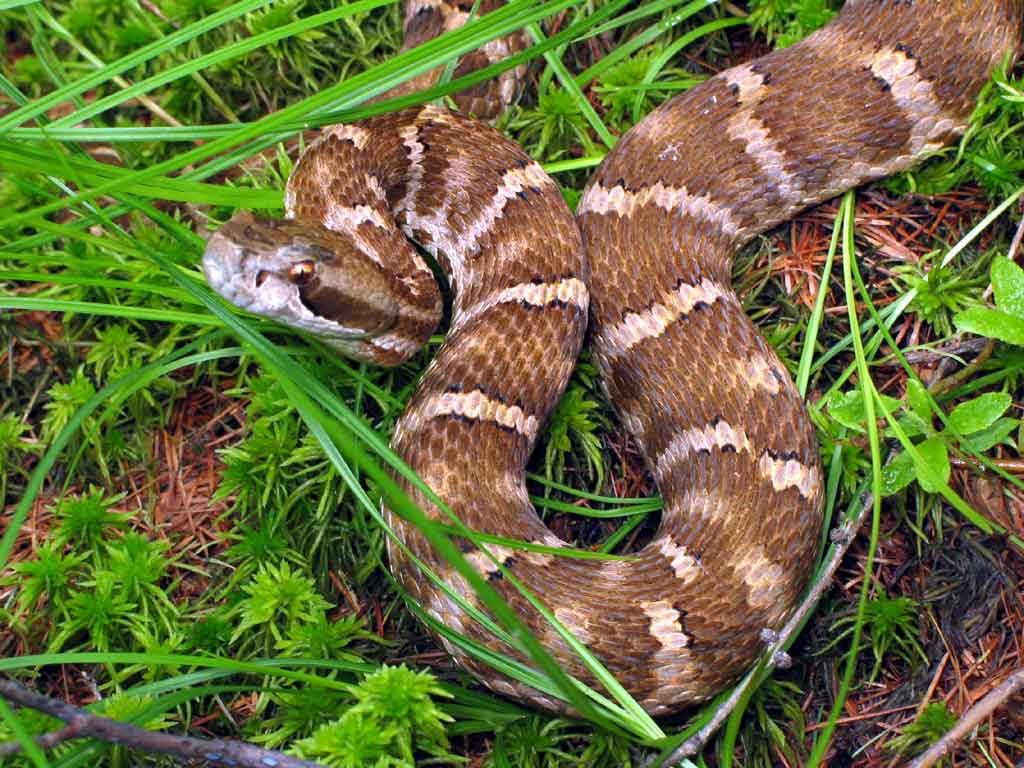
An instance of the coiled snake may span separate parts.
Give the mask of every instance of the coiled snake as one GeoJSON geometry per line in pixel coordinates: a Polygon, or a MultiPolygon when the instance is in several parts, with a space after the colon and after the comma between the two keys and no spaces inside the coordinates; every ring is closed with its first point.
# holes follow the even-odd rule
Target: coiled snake
{"type": "MultiPolygon", "coordinates": [[[[491,545],[490,552],[605,664],[651,714],[666,714],[716,693],[746,668],[762,649],[761,630],[780,625],[806,586],[821,528],[822,477],[814,433],[786,370],[743,312],[730,286],[730,263],[740,244],[816,202],[904,168],[962,133],[977,94],[998,62],[1018,44],[1023,0],[849,0],[834,22],[798,44],[722,73],[656,109],[619,141],[593,176],[579,204],[575,223],[555,184],[517,146],[480,123],[429,105],[327,130],[302,158],[287,183],[287,222],[265,222],[240,212],[210,239],[203,263],[210,285],[240,306],[319,335],[348,355],[383,364],[398,364],[420,348],[439,321],[443,301],[434,277],[405,235],[438,257],[455,292],[451,328],[395,430],[393,448],[471,529],[555,547],[568,547],[542,524],[527,497],[523,471],[544,421],[568,382],[590,316],[593,353],[610,400],[640,447],[665,499],[661,526],[634,561],[593,561],[491,545]]],[[[448,596],[424,578],[396,547],[389,548],[393,571],[427,612],[462,633],[507,653],[448,596]]],[[[482,552],[466,544],[466,556],[503,594],[569,674],[590,682],[590,675],[555,632],[482,552]]],[[[551,709],[565,705],[462,655],[445,641],[446,648],[494,690],[551,709]]],[[[475,594],[411,525],[392,515],[389,520],[405,543],[473,604],[475,594]]],[[[414,37],[447,24],[442,0],[413,0],[407,11],[407,28],[414,37]]],[[[421,495],[407,488],[425,509],[433,509],[421,495]]]]}

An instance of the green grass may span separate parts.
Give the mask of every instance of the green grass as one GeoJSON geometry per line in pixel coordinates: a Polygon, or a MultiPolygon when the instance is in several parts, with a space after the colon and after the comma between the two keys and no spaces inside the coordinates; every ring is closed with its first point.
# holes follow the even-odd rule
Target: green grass
{"type": "MultiPolygon", "coordinates": [[[[416,757],[450,765],[475,757],[495,766],[635,765],[682,742],[713,714],[715,702],[680,723],[652,722],[571,635],[564,635],[603,683],[591,691],[568,678],[449,540],[493,541],[459,525],[431,523],[401,492],[391,472],[417,482],[388,447],[390,433],[435,345],[397,371],[360,366],[271,324],[238,316],[207,291],[197,267],[205,231],[237,208],[277,210],[291,162],[283,153],[266,169],[226,186],[218,175],[307,126],[347,121],[450,94],[500,67],[408,97],[367,105],[367,100],[494,37],[525,26],[536,44],[518,59],[534,61],[533,86],[500,125],[556,175],[570,202],[619,135],[658,103],[729,63],[748,20],[717,4],[663,0],[647,3],[520,0],[416,51],[398,56],[399,9],[384,0],[351,3],[173,0],[144,5],[116,0],[12,5],[0,19],[0,329],[7,355],[0,359],[0,488],[9,512],[0,545],[0,668],[79,701],[103,697],[92,709],[158,730],[200,727],[339,765],[407,765],[416,757]],[[380,500],[418,525],[476,590],[491,615],[475,614],[530,665],[447,636],[502,669],[574,704],[586,722],[537,714],[482,691],[445,666],[386,570],[380,500]],[[116,150],[121,165],[100,163],[90,152],[99,143],[116,150]],[[681,54],[697,50],[706,71],[684,66],[681,54]],[[443,664],[439,676],[425,672],[424,657],[443,664]]],[[[806,662],[785,673],[752,672],[759,683],[700,760],[719,765],[818,764],[843,728],[838,717],[870,680],[913,675],[922,664],[921,633],[875,556],[887,530],[926,560],[945,538],[984,534],[1023,546],[1004,518],[969,503],[952,464],[971,463],[1010,494],[1023,487],[1000,460],[1020,456],[1023,278],[1002,258],[1012,233],[1004,216],[1022,194],[1021,83],[1001,76],[983,99],[967,142],[917,172],[888,182],[891,189],[939,192],[971,182],[988,195],[972,221],[928,235],[929,259],[880,269],[867,287],[854,258],[853,195],[845,198],[813,306],[798,302],[782,287],[774,237],[757,241],[739,257],[735,271],[747,305],[807,396],[828,472],[827,512],[836,523],[859,507],[863,490],[875,494],[870,538],[861,548],[862,577],[823,606],[797,650],[839,681],[835,691],[806,662]],[[929,389],[902,352],[940,347],[958,327],[993,338],[988,355],[929,389]],[[913,325],[916,350],[892,338],[913,325]],[[837,303],[849,306],[848,316],[825,313],[837,303]],[[996,308],[982,294],[992,282],[996,308]]],[[[596,556],[610,556],[661,507],[658,498],[618,499],[611,486],[651,490],[624,445],[588,363],[580,366],[532,464],[531,491],[549,519],[582,513],[572,525],[596,556]]],[[[756,26],[782,45],[828,19],[828,2],[751,2],[756,26]]],[[[11,765],[165,765],[169,760],[94,743],[71,743],[46,755],[26,754],[11,765]]],[[[0,708],[0,741],[52,728],[43,718],[0,708]]],[[[891,749],[917,747],[936,735],[922,725],[891,749]]]]}

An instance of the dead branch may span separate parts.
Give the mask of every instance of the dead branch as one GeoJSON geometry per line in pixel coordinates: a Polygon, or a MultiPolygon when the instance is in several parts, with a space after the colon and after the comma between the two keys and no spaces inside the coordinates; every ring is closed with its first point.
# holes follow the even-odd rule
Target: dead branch
{"type": "Polygon", "coordinates": [[[1024,687],[1024,667],[1014,672],[1002,683],[968,709],[953,728],[923,754],[910,764],[909,768],[929,768],[951,752],[957,744],[1012,696],[1024,687]]]}
{"type": "MultiPolygon", "coordinates": [[[[12,703],[38,711],[64,721],[66,725],[60,729],[36,738],[35,743],[43,749],[49,749],[68,740],[83,738],[92,738],[153,753],[169,754],[180,758],[248,768],[323,768],[322,765],[260,748],[245,742],[208,739],[157,732],[92,714],[80,708],[32,691],[13,681],[0,677],[0,696],[12,703]]],[[[18,742],[0,743],[0,757],[20,752],[23,746],[18,742]]]]}

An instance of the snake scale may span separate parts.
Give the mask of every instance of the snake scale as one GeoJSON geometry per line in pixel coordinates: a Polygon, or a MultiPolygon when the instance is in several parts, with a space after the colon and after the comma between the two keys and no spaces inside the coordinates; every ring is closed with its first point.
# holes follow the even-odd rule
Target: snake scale
{"type": "MultiPolygon", "coordinates": [[[[598,657],[651,714],[664,715],[709,697],[735,679],[762,651],[762,630],[781,624],[807,585],[822,524],[822,475],[814,433],[787,371],[748,319],[730,285],[731,262],[741,244],[806,207],[857,185],[902,170],[961,134],[979,91],[996,65],[1018,45],[1023,0],[850,0],[832,23],[799,43],[725,72],[667,102],[622,137],[586,186],[574,220],[556,186],[519,147],[483,124],[430,105],[328,129],[304,154],[287,183],[287,221],[263,221],[241,211],[210,238],[203,264],[211,286],[238,305],[321,336],[351,357],[395,365],[419,349],[439,323],[443,301],[434,276],[407,236],[435,255],[449,277],[454,297],[450,330],[394,431],[393,448],[470,528],[557,548],[569,547],[540,521],[528,498],[523,472],[542,426],[567,383],[590,320],[592,350],[608,397],[640,448],[665,500],[661,525],[634,560],[585,560],[489,545],[490,553],[598,657]]],[[[508,653],[392,544],[388,556],[401,583],[430,615],[481,643],[508,653]]],[[[462,549],[569,673],[589,683],[593,678],[557,634],[484,553],[463,540],[462,549]]],[[[467,11],[439,0],[412,0],[407,9],[407,35],[416,42],[449,27],[467,11]]],[[[548,709],[564,709],[563,703],[472,660],[442,639],[447,650],[495,691],[548,709]]],[[[391,514],[389,521],[406,545],[473,605],[474,591],[433,551],[416,527],[391,514]]],[[[406,486],[417,503],[441,516],[422,495],[406,486]]]]}

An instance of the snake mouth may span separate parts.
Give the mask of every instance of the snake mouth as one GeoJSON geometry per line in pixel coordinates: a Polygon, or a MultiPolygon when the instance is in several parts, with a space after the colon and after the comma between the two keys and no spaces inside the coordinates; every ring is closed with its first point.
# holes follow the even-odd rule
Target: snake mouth
{"type": "Polygon", "coordinates": [[[202,260],[204,274],[210,287],[230,301],[240,299],[244,301],[246,297],[238,294],[234,287],[239,275],[243,275],[244,255],[238,245],[219,232],[214,232],[209,239],[202,260]]]}
{"type": "Polygon", "coordinates": [[[202,260],[204,274],[210,287],[228,301],[242,309],[272,318],[281,319],[281,312],[284,307],[294,303],[297,297],[297,289],[274,270],[261,262],[260,254],[253,252],[227,234],[219,231],[212,234],[208,241],[202,260]]]}
{"type": "Polygon", "coordinates": [[[208,241],[202,260],[204,273],[210,287],[230,302],[243,309],[268,317],[280,320],[289,313],[285,308],[294,304],[298,298],[298,289],[272,265],[266,263],[266,254],[255,251],[236,241],[228,234],[219,231],[212,234],[208,241]]]}

